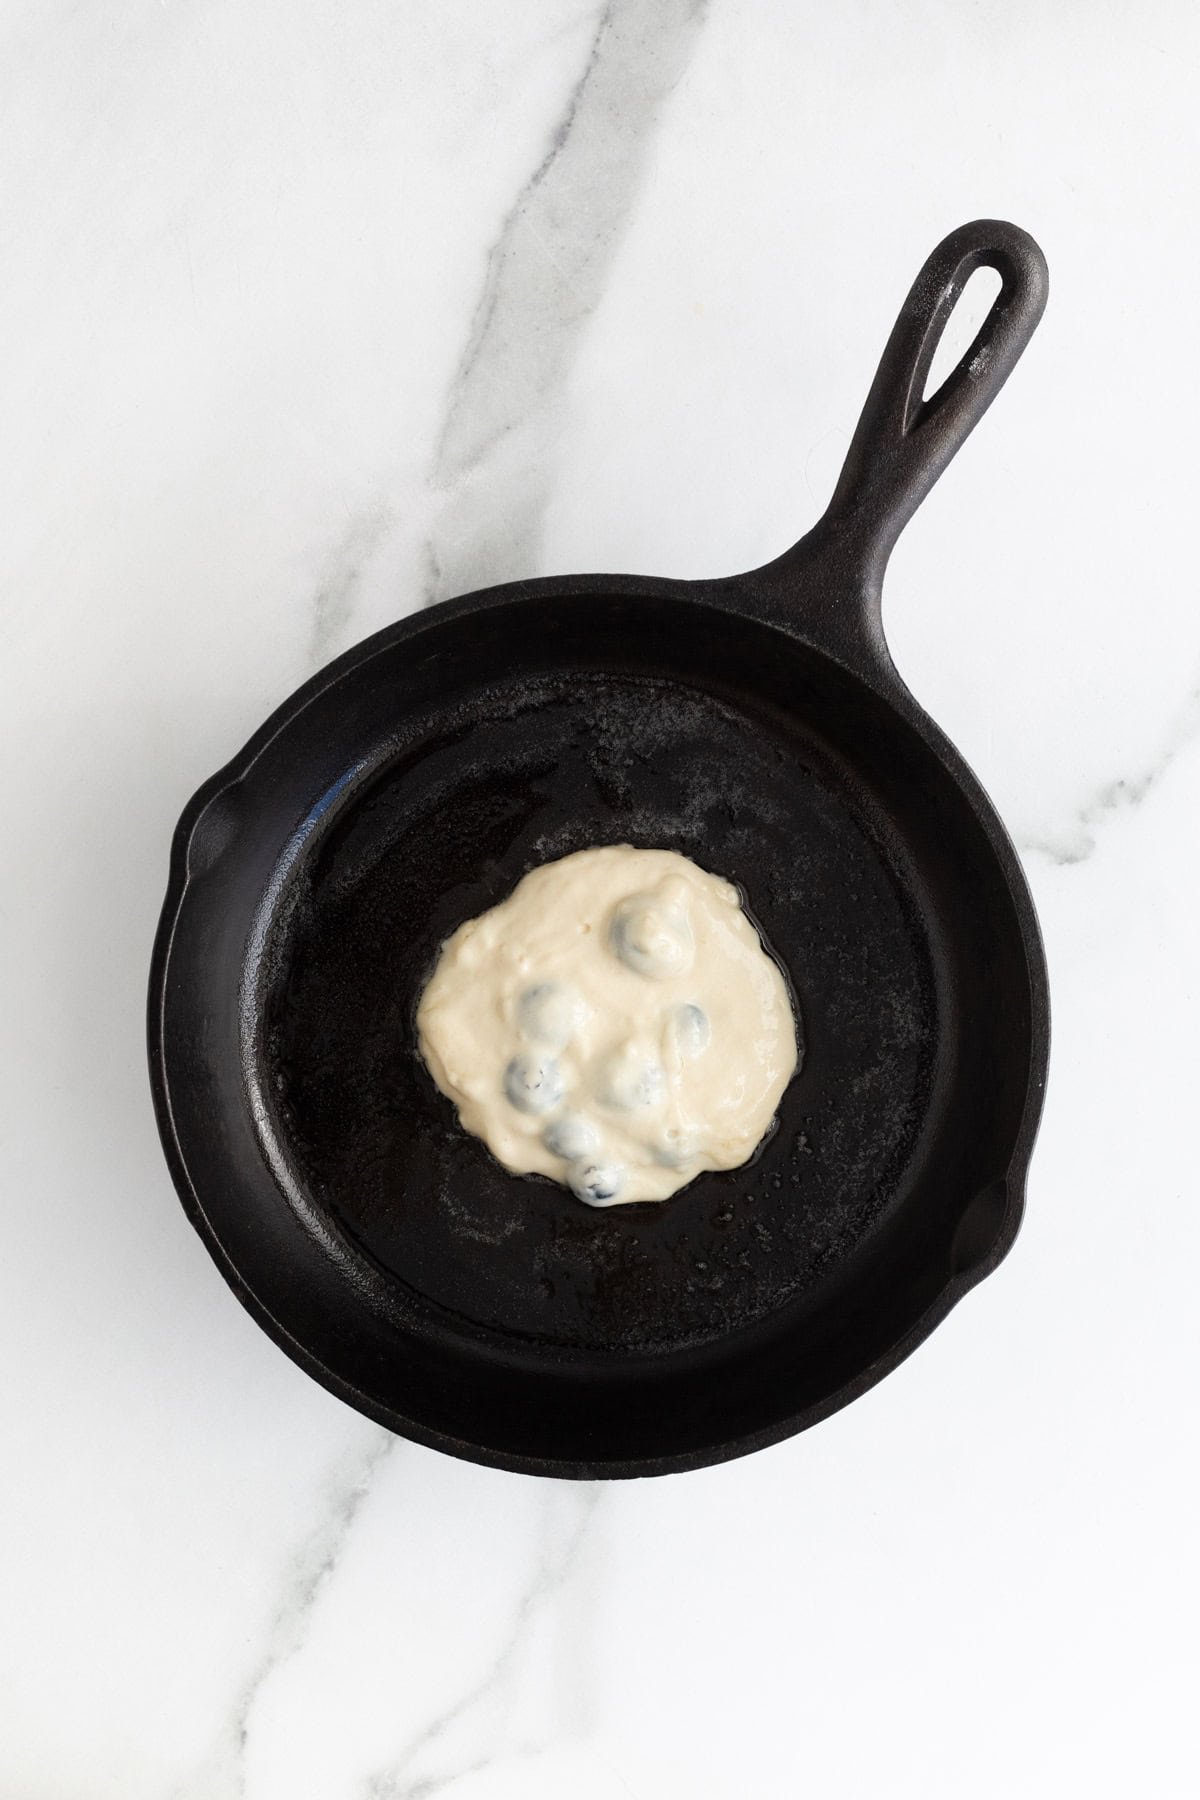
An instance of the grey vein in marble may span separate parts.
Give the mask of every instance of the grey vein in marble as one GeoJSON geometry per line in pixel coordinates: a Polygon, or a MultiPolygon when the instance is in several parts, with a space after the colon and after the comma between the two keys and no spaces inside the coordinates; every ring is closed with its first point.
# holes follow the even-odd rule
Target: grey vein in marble
{"type": "Polygon", "coordinates": [[[271,1675],[303,1647],[315,1605],[334,1574],[353,1527],[380,1468],[399,1442],[392,1434],[381,1430],[365,1452],[350,1461],[335,1483],[316,1525],[293,1555],[262,1655],[238,1694],[229,1723],[205,1769],[175,1789],[172,1800],[206,1800],[209,1795],[225,1800],[246,1794],[245,1759],[253,1710],[260,1694],[271,1675]]]}
{"type": "Polygon", "coordinates": [[[429,1751],[447,1751],[447,1741],[456,1726],[469,1723],[490,1701],[507,1691],[515,1677],[523,1648],[536,1621],[573,1578],[603,1492],[601,1484],[589,1484],[569,1495],[576,1515],[564,1543],[555,1544],[552,1520],[547,1516],[540,1553],[533,1575],[518,1597],[511,1624],[489,1669],[478,1681],[412,1738],[394,1763],[370,1777],[364,1790],[365,1800],[429,1800],[443,1788],[492,1764],[504,1747],[519,1755],[537,1750],[535,1745],[495,1746],[435,1772],[420,1773],[419,1765],[429,1751]]]}
{"type": "Polygon", "coordinates": [[[348,632],[365,567],[395,521],[393,511],[381,504],[353,516],[327,558],[320,583],[312,601],[312,621],[309,648],[309,664],[316,671],[348,645],[348,632]]]}
{"type": "Polygon", "coordinates": [[[449,394],[431,482],[448,497],[428,543],[429,601],[539,571],[542,525],[553,476],[567,381],[584,331],[601,298],[653,150],[660,111],[688,65],[707,0],[664,0],[650,9],[633,0],[610,0],[600,15],[583,71],[568,96],[541,157],[510,209],[490,253],[470,335],[449,394]]]}
{"type": "MultiPolygon", "coordinates": [[[[427,547],[431,599],[536,570],[566,383],[583,332],[601,297],[651,153],[660,109],[687,66],[707,0],[668,0],[649,14],[632,0],[609,0],[598,21],[586,61],[538,163],[510,210],[487,260],[481,300],[448,398],[432,481],[448,498],[427,547]]],[[[296,1554],[265,1650],[239,1697],[215,1764],[178,1793],[245,1792],[245,1754],[255,1702],[270,1676],[302,1647],[314,1606],[331,1577],[376,1473],[396,1441],[385,1434],[349,1473],[319,1525],[296,1554]]],[[[424,1800],[491,1760],[490,1755],[438,1774],[419,1774],[416,1765],[510,1682],[532,1625],[572,1576],[599,1498],[599,1488],[582,1492],[575,1527],[564,1548],[545,1543],[532,1579],[521,1593],[510,1629],[487,1675],[418,1733],[393,1764],[370,1781],[371,1800],[424,1800]]],[[[316,668],[342,647],[364,568],[394,521],[382,506],[352,520],[330,556],[313,601],[309,661],[316,668]]]]}
{"type": "Polygon", "coordinates": [[[1046,857],[1057,866],[1070,867],[1087,861],[1096,851],[1100,829],[1120,812],[1137,808],[1158,785],[1177,759],[1200,735],[1200,684],[1193,687],[1168,729],[1159,755],[1137,774],[1112,779],[1099,787],[1076,813],[1067,832],[1052,837],[1018,836],[1017,845],[1022,852],[1046,857]]]}

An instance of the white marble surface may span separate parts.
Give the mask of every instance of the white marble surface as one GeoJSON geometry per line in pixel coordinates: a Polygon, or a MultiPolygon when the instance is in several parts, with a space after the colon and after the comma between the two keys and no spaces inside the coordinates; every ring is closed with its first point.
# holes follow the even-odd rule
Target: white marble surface
{"type": "Polygon", "coordinates": [[[707,1800],[806,1793],[828,1800],[1195,1795],[1197,1768],[1197,896],[1200,891],[1200,619],[1195,568],[1197,12],[1182,0],[817,7],[774,0],[332,4],[330,0],[133,0],[123,6],[10,3],[0,73],[4,825],[0,1557],[0,1795],[5,1800],[707,1800]],[[423,600],[517,573],[594,568],[713,574],[767,559],[807,528],[824,502],[894,311],[925,252],[956,222],[1008,215],[1040,238],[1053,271],[1050,311],[1007,391],[902,539],[889,575],[885,616],[897,663],[988,785],[1024,854],[1048,941],[1056,1026],[1051,1088],[1022,1237],[1009,1261],[880,1389],[810,1434],[737,1465],[656,1483],[577,1488],[484,1471],[387,1438],[301,1375],[237,1307],[176,1204],[150,1117],[142,1045],[144,980],[173,821],[190,790],[318,663],[423,600]]]}

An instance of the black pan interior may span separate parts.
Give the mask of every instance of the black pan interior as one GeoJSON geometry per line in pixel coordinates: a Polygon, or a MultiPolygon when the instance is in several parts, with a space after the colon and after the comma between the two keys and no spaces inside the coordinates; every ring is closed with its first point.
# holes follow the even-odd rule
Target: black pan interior
{"type": "Polygon", "coordinates": [[[375,658],[339,700],[335,687],[298,722],[344,774],[310,816],[257,941],[253,1080],[265,1097],[264,1139],[309,1202],[353,1248],[354,1282],[386,1291],[386,1311],[424,1346],[410,1365],[376,1372],[377,1402],[420,1420],[422,1396],[466,1441],[544,1457],[688,1455],[727,1436],[745,1437],[819,1402],[910,1328],[952,1277],[968,1201],[1004,1176],[1028,1079],[1028,976],[1009,894],[979,823],[933,750],[864,684],[813,649],[745,618],[664,595],[559,598],[543,594],[447,622],[375,658]],[[442,940],[461,922],[501,899],[531,866],[587,846],[613,842],[676,849],[736,882],[795,993],[806,1051],[773,1135],[750,1167],[702,1177],[665,1205],[588,1211],[555,1183],[506,1174],[459,1126],[416,1055],[413,1010],[442,940]]]}

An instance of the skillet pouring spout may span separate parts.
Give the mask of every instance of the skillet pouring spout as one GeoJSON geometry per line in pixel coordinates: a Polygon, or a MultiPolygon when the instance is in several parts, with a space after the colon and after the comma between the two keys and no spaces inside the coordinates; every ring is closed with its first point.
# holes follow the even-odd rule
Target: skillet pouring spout
{"type": "Polygon", "coordinates": [[[599,574],[516,582],[413,613],[357,646],[297,690],[183,810],[149,978],[149,1067],[159,1129],[180,1199],[220,1270],[250,1313],[297,1364],[358,1410],[412,1440],[495,1467],[568,1478],[658,1476],[759,1450],[818,1422],[893,1371],[1013,1243],[1042,1102],[1049,1038],[1046,972],[1033,905],[1011,842],[976,778],[896,674],[883,637],[879,591],[897,533],[1003,385],[1046,303],[1045,263],[1017,227],[985,220],[953,232],[926,263],[894,326],[827,514],[795,548],[753,573],[704,582],[599,574]],[[591,1210],[554,1182],[509,1174],[461,1126],[418,1055],[414,1014],[442,943],[465,921],[498,904],[532,867],[599,844],[675,850],[734,883],[794,994],[805,1053],[758,1155],[739,1169],[705,1173],[664,1203],[591,1210]],[[934,396],[922,397],[938,339],[970,272],[995,267],[1002,289],[970,349],[934,396]]]}

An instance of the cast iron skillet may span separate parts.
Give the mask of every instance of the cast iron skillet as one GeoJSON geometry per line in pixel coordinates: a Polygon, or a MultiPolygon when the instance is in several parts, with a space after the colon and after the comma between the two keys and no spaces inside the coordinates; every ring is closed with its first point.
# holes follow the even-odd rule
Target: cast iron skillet
{"type": "Polygon", "coordinates": [[[1047,983],[1035,914],[1012,847],[978,783],[893,669],[880,624],[880,580],[898,532],[1000,389],[1039,319],[1047,293],[1044,259],[1028,235],[989,220],[954,231],[923,267],[891,336],[827,514],[796,548],[754,573],[709,582],[594,575],[513,583],[428,609],[375,635],[309,681],[190,802],[178,826],[150,981],[150,1059],[159,1126],[182,1202],[233,1290],[277,1343],[336,1394],[398,1433],[481,1463],[560,1477],[633,1476],[693,1468],[750,1451],[803,1429],[860,1394],[898,1364],[1012,1245],[1042,1098],[1048,1046],[1047,983]],[[415,1053],[414,1005],[442,941],[463,920],[498,902],[534,864],[609,841],[676,849],[736,882],[797,996],[807,1050],[772,1137],[751,1166],[703,1176],[666,1204],[591,1211],[549,1180],[509,1176],[461,1129],[415,1053]],[[921,399],[937,339],[968,275],[982,265],[999,271],[1003,288],[970,350],[932,400],[921,399]]]}

